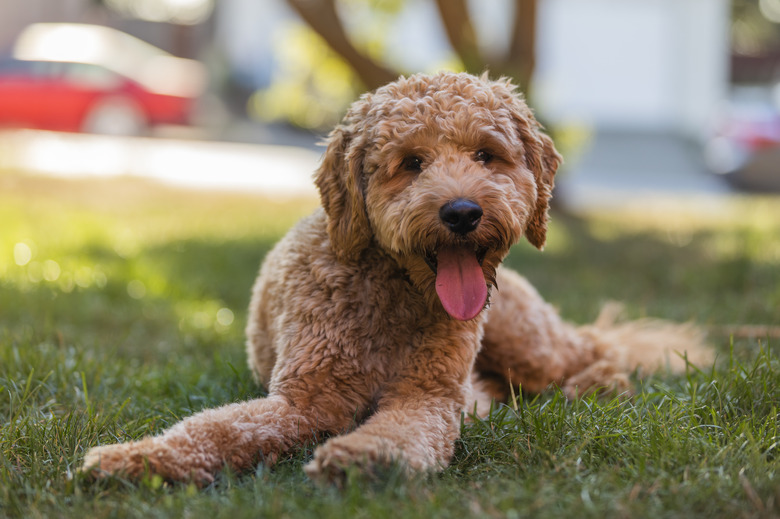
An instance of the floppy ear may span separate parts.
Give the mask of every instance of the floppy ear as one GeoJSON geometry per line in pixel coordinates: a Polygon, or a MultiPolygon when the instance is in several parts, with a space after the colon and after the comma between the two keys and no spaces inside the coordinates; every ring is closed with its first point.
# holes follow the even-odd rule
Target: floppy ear
{"type": "Polygon", "coordinates": [[[366,212],[362,185],[364,152],[360,136],[356,136],[354,125],[344,124],[335,128],[328,137],[328,144],[321,164],[315,175],[315,183],[320,193],[321,202],[328,217],[328,233],[334,250],[339,258],[343,260],[357,259],[361,251],[370,245],[371,231],[366,212]]]}
{"type": "Polygon", "coordinates": [[[540,125],[520,94],[514,92],[514,86],[509,82],[496,82],[504,88],[505,98],[524,148],[526,166],[530,169],[534,176],[537,189],[537,197],[532,215],[525,229],[525,235],[529,242],[540,250],[545,246],[546,238],[549,202],[554,185],[554,176],[561,162],[562,158],[555,148],[551,138],[542,132],[540,125]]]}
{"type": "Polygon", "coordinates": [[[534,127],[524,139],[526,163],[533,173],[535,178],[537,189],[537,199],[533,214],[526,227],[525,235],[529,242],[540,250],[544,247],[546,240],[549,202],[554,185],[554,176],[562,160],[554,146],[552,139],[541,131],[534,120],[534,127]]]}

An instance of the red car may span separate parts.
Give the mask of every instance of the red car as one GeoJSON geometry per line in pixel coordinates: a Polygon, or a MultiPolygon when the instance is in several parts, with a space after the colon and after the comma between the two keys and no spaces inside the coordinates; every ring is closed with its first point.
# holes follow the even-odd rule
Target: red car
{"type": "Polygon", "coordinates": [[[776,86],[773,92],[766,93],[760,88],[742,88],[742,95],[747,99],[736,99],[721,113],[713,135],[705,149],[705,159],[711,170],[724,176],[730,183],[739,188],[752,191],[780,191],[780,110],[778,106],[780,99],[780,86],[776,86]]]}
{"type": "Polygon", "coordinates": [[[0,126],[116,134],[139,134],[151,126],[162,124],[188,124],[194,104],[205,88],[205,72],[199,62],[175,57],[127,34],[105,27],[80,24],[34,24],[26,29],[16,42],[12,58],[0,61],[0,126]]]}

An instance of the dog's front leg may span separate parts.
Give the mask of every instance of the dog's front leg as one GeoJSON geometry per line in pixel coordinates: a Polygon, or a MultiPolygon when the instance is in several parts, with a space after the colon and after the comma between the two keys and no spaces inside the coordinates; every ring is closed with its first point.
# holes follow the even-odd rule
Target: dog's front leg
{"type": "Polygon", "coordinates": [[[92,448],[85,457],[82,470],[100,478],[114,474],[137,479],[147,473],[161,475],[165,480],[190,481],[203,485],[213,481],[214,475],[225,466],[237,471],[246,470],[259,461],[272,465],[279,455],[316,434],[311,419],[291,405],[284,397],[272,396],[203,411],[186,419],[159,435],[132,442],[92,448]]]}
{"type": "Polygon", "coordinates": [[[353,467],[369,475],[381,468],[397,464],[409,473],[441,470],[448,465],[454,451],[454,444],[460,433],[460,414],[465,402],[465,395],[470,392],[469,372],[476,347],[441,340],[430,345],[418,347],[413,354],[405,357],[398,377],[383,388],[375,414],[353,432],[333,438],[316,449],[313,459],[305,468],[308,475],[318,482],[341,482],[348,468],[353,467]]]}
{"type": "Polygon", "coordinates": [[[367,421],[352,433],[335,437],[317,448],[313,459],[305,468],[308,475],[319,483],[341,483],[348,467],[355,467],[365,474],[374,474],[376,470],[396,464],[410,473],[441,470],[447,466],[452,456],[455,442],[459,435],[459,419],[461,406],[454,400],[445,400],[418,395],[410,400],[395,398],[388,402],[367,421]]]}

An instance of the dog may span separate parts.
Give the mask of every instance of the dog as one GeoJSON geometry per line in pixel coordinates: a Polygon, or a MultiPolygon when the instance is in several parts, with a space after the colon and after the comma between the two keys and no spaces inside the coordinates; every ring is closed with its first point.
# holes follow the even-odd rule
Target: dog
{"type": "Polygon", "coordinates": [[[294,227],[267,256],[253,289],[247,326],[249,366],[268,392],[266,397],[199,412],[156,436],[127,443],[95,447],[86,454],[82,469],[99,477],[118,473],[134,479],[151,472],[169,480],[208,484],[224,466],[240,473],[261,463],[270,465],[294,448],[326,437],[304,469],[314,481],[340,482],[350,467],[369,474],[393,464],[410,473],[443,470],[451,460],[463,413],[485,417],[494,401],[505,401],[514,387],[535,393],[556,386],[571,398],[596,389],[627,391],[630,374],[641,367],[648,371],[665,365],[680,371],[687,361],[673,352],[687,352],[688,358],[706,362],[709,354],[696,327],[651,321],[617,323],[610,306],[592,326],[576,327],[563,321],[524,278],[500,265],[512,246],[524,237],[540,250],[545,245],[549,202],[561,157],[510,80],[458,73],[406,76],[358,99],[329,137],[324,157],[315,177],[323,206],[294,227]]]}

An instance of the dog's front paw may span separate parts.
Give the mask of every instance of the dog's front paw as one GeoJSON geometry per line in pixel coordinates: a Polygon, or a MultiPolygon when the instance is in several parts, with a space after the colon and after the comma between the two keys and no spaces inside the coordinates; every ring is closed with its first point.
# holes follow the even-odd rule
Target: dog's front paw
{"type": "Polygon", "coordinates": [[[340,487],[345,483],[348,472],[352,470],[364,476],[373,477],[377,476],[380,470],[389,468],[399,461],[396,457],[392,455],[392,450],[385,440],[375,436],[354,434],[333,438],[315,450],[314,457],[304,468],[307,475],[315,482],[321,484],[333,484],[340,487]]]}
{"type": "Polygon", "coordinates": [[[170,481],[190,481],[202,486],[211,483],[214,479],[213,474],[196,464],[189,466],[185,463],[186,458],[156,438],[146,438],[136,442],[109,445],[92,448],[86,453],[80,472],[99,479],[114,476],[125,477],[137,481],[146,475],[156,474],[170,481]]]}

